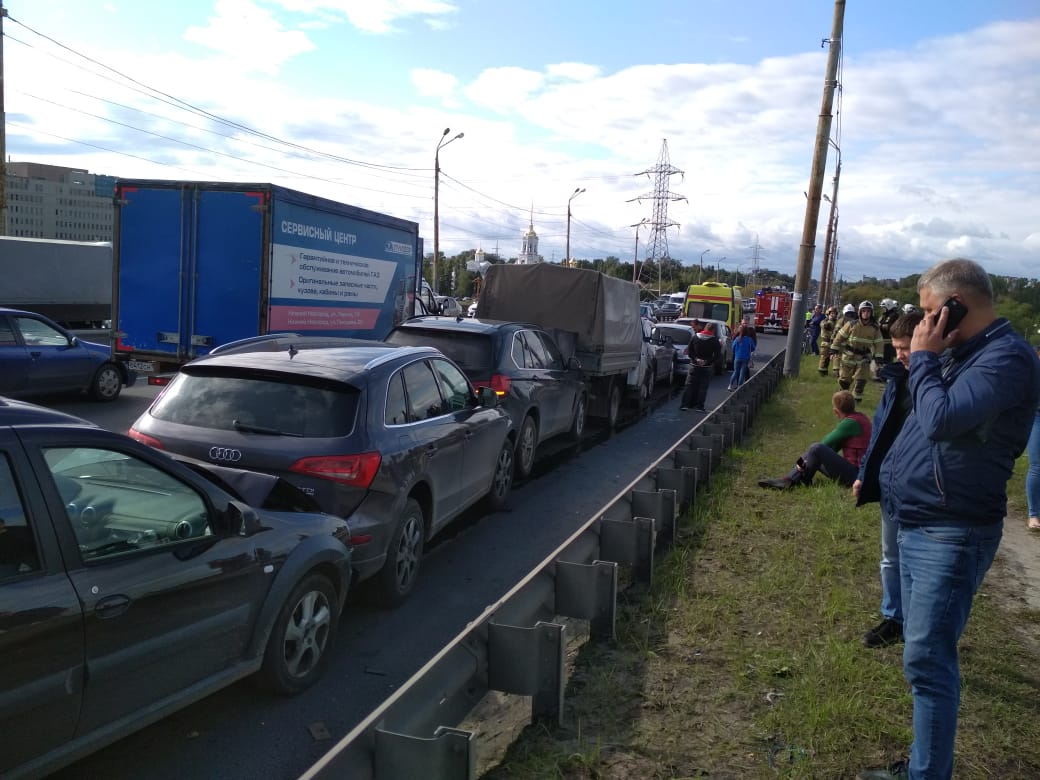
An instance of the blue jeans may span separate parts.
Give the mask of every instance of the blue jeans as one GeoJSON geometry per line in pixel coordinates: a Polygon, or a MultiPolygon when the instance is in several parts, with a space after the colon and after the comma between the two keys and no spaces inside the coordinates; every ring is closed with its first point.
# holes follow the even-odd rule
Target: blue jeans
{"type": "Polygon", "coordinates": [[[992,562],[1001,539],[1003,521],[978,527],[900,525],[897,537],[900,559],[904,646],[903,660],[905,677],[912,687],[914,740],[910,750],[909,777],[914,780],[946,780],[952,777],[954,749],[960,691],[960,680],[957,645],[968,619],[973,599],[992,562]]]}
{"type": "Polygon", "coordinates": [[[748,360],[744,359],[735,359],[733,371],[729,381],[729,387],[735,388],[747,381],[748,373],[748,360]]]}
{"type": "Polygon", "coordinates": [[[898,522],[888,517],[882,510],[880,577],[882,590],[881,611],[883,618],[902,623],[903,619],[901,592],[899,553],[897,538],[899,527],[898,522]]]}
{"type": "Polygon", "coordinates": [[[1026,492],[1029,517],[1040,517],[1040,410],[1034,417],[1033,427],[1027,445],[1027,453],[1029,465],[1026,477],[1026,492]]]}

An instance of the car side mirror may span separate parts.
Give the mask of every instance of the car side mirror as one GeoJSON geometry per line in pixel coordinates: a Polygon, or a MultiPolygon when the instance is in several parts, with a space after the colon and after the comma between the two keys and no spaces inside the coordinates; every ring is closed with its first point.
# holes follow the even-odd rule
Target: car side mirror
{"type": "Polygon", "coordinates": [[[478,398],[481,406],[485,408],[494,408],[498,406],[498,396],[494,389],[487,386],[479,388],[478,398]]]}
{"type": "Polygon", "coordinates": [[[78,346],[80,342],[78,336],[73,335],[69,337],[69,346],[74,347],[78,346]]]}
{"type": "Polygon", "coordinates": [[[229,533],[245,537],[250,536],[258,532],[262,527],[257,513],[249,507],[233,501],[227,505],[224,515],[229,533]]]}

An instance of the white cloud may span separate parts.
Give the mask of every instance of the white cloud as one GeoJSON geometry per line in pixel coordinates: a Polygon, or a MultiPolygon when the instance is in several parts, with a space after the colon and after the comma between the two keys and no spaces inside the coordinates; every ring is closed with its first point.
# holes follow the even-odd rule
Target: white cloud
{"type": "Polygon", "coordinates": [[[410,76],[411,81],[419,96],[440,99],[445,106],[456,107],[460,105],[456,92],[459,80],[454,76],[444,72],[431,69],[418,68],[411,71],[410,76]]]}
{"type": "Polygon", "coordinates": [[[300,30],[287,30],[266,10],[260,8],[249,0],[217,0],[215,7],[216,15],[209,18],[207,27],[188,27],[183,35],[185,39],[208,48],[236,62],[237,66],[268,73],[275,73],[281,64],[299,54],[316,49],[314,45],[300,30]]]}
{"type": "Polygon", "coordinates": [[[330,14],[346,18],[355,27],[368,33],[383,34],[395,31],[395,24],[412,17],[419,17],[434,29],[444,29],[449,25],[448,18],[458,12],[458,5],[452,0],[274,0],[288,10],[310,14],[330,14]]]}
{"type": "Polygon", "coordinates": [[[519,105],[523,103],[544,84],[544,75],[535,71],[517,67],[498,67],[484,70],[475,80],[464,88],[465,95],[475,103],[500,113],[510,113],[519,105]]]}
{"type": "Polygon", "coordinates": [[[546,66],[546,73],[550,79],[557,79],[575,81],[589,81],[599,76],[602,70],[599,67],[583,63],[573,62],[550,64],[546,66]]]}

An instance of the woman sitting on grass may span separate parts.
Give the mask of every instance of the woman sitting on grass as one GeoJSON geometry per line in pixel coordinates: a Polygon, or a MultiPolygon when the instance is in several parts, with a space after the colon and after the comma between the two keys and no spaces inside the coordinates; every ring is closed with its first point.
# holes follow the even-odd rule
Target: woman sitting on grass
{"type": "Polygon", "coordinates": [[[847,487],[851,487],[857,477],[861,459],[870,440],[871,422],[866,416],[855,410],[855,401],[852,393],[843,389],[832,396],[833,411],[839,419],[837,426],[818,443],[814,443],[798,460],[788,475],[775,479],[759,479],[759,487],[775,489],[785,489],[798,485],[810,485],[817,471],[847,487]]]}

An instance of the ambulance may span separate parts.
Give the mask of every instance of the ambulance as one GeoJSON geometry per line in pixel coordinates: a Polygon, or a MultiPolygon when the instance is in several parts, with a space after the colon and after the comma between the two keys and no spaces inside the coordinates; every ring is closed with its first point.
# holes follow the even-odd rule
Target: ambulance
{"type": "Polygon", "coordinates": [[[710,281],[697,285],[692,285],[688,288],[683,312],[685,317],[725,321],[734,332],[741,322],[743,314],[741,289],[721,282],[710,281]]]}

